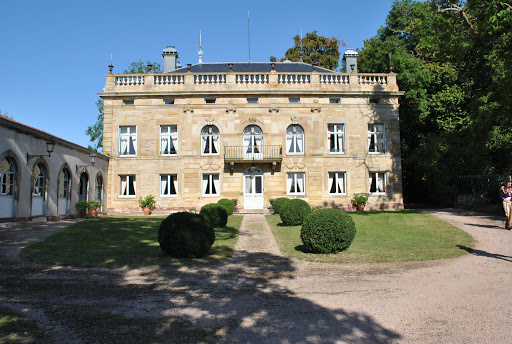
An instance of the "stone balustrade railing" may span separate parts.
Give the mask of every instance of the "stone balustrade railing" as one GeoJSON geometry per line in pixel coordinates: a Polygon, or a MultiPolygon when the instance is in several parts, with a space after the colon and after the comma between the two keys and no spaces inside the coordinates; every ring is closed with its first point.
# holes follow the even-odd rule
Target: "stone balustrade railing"
{"type": "Polygon", "coordinates": [[[105,91],[114,90],[128,90],[135,86],[139,90],[147,88],[163,87],[170,89],[185,90],[187,85],[201,87],[205,85],[223,85],[228,88],[232,85],[232,87],[245,87],[250,88],[254,86],[267,87],[274,85],[281,85],[285,88],[296,88],[300,89],[318,85],[318,87],[341,87],[340,91],[346,87],[357,87],[365,89],[369,87],[381,87],[390,90],[398,90],[396,83],[396,74],[374,73],[321,73],[317,72],[307,73],[280,73],[273,71],[266,73],[236,73],[232,72],[224,73],[157,73],[135,74],[107,74],[107,80],[105,91]]]}

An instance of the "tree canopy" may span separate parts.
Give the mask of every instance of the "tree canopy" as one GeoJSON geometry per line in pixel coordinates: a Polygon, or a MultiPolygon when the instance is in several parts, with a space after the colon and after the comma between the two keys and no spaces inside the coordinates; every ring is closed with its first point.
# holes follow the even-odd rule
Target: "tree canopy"
{"type": "MultiPolygon", "coordinates": [[[[96,103],[96,106],[98,110],[97,121],[91,126],[86,129],[85,134],[89,136],[92,143],[93,141],[93,146],[89,145],[88,148],[95,151],[102,150],[103,148],[103,122],[104,118],[103,99],[99,99],[96,103]]],[[[159,63],[147,61],[145,63],[141,60],[132,63],[123,71],[123,74],[146,73],[149,71],[147,65],[152,64],[153,72],[157,73],[161,73],[161,66],[159,63]]]]}
{"type": "Polygon", "coordinates": [[[359,53],[359,69],[363,72],[388,72],[390,63],[397,74],[399,88],[406,92],[400,103],[403,177],[405,201],[450,201],[456,192],[455,187],[458,175],[478,175],[489,181],[496,180],[496,176],[511,172],[512,166],[512,88],[508,85],[512,74],[512,6],[503,0],[432,0],[421,2],[406,0],[396,0],[386,20],[386,25],[380,28],[376,36],[365,41],[364,47],[359,53]]]}
{"type": "MultiPolygon", "coordinates": [[[[300,35],[293,36],[294,46],[286,51],[285,57],[280,59],[281,62],[288,60],[295,62],[299,62],[300,58],[300,49],[302,43],[303,57],[303,63],[314,64],[327,69],[334,70],[338,67],[340,57],[339,46],[347,46],[344,42],[334,37],[328,38],[317,34],[317,30],[312,32],[307,34],[301,39],[300,35]]],[[[274,62],[277,61],[277,57],[271,56],[270,60],[274,62]]]]}

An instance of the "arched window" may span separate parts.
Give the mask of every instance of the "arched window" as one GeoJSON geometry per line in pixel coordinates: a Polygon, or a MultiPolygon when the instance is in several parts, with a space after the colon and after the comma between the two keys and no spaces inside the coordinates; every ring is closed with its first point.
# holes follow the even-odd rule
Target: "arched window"
{"type": "Polygon", "coordinates": [[[286,146],[288,154],[304,154],[304,131],[301,126],[295,124],[291,125],[287,128],[286,135],[286,146]]]}
{"type": "Polygon", "coordinates": [[[97,199],[96,199],[100,206],[104,203],[102,203],[103,183],[103,179],[101,174],[98,174],[96,178],[96,183],[97,199]]]}
{"type": "Polygon", "coordinates": [[[65,215],[68,213],[68,209],[70,192],[70,173],[67,168],[63,168],[59,174],[58,198],[58,215],[65,215]]]}
{"type": "Polygon", "coordinates": [[[15,178],[16,171],[14,163],[8,158],[3,158],[0,164],[0,181],[1,185],[0,190],[0,196],[14,196],[15,178]]]}
{"type": "Polygon", "coordinates": [[[42,164],[37,164],[34,169],[34,177],[33,192],[33,196],[38,197],[43,197],[43,200],[44,199],[46,191],[46,169],[44,165],[42,164]]]}
{"type": "Polygon", "coordinates": [[[259,126],[255,125],[249,125],[244,129],[243,134],[243,146],[246,147],[245,152],[248,153],[260,153],[263,142],[263,134],[262,130],[259,126]]]}
{"type": "Polygon", "coordinates": [[[201,155],[215,155],[219,154],[220,135],[219,130],[216,126],[212,125],[206,125],[201,131],[201,155]]]}

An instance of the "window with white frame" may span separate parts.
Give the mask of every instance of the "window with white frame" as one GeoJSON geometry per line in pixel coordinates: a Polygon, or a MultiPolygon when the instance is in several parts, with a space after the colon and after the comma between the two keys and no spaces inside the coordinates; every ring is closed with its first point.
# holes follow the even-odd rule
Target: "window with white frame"
{"type": "Polygon", "coordinates": [[[304,131],[301,126],[295,124],[291,125],[287,128],[286,135],[286,144],[287,154],[304,154],[304,131]]]}
{"type": "Polygon", "coordinates": [[[136,156],[137,152],[137,131],[136,126],[119,126],[119,156],[136,156]]]}
{"type": "Polygon", "coordinates": [[[329,153],[334,154],[338,154],[345,153],[345,128],[344,124],[328,124],[328,131],[329,149],[329,153]]]}
{"type": "Polygon", "coordinates": [[[368,147],[370,153],[385,153],[385,124],[368,124],[368,147]]]}
{"type": "Polygon", "coordinates": [[[160,155],[177,155],[178,151],[178,133],[176,125],[160,125],[160,155]]]}
{"type": "Polygon", "coordinates": [[[261,153],[263,142],[263,131],[259,126],[255,125],[249,125],[243,129],[243,144],[245,153],[261,153]]]}
{"type": "Polygon", "coordinates": [[[134,175],[119,175],[118,178],[118,196],[121,197],[132,197],[136,196],[136,176],[134,175]]]}
{"type": "Polygon", "coordinates": [[[305,173],[303,172],[295,172],[291,173],[287,173],[287,194],[290,195],[304,195],[305,193],[305,173]]]}
{"type": "Polygon", "coordinates": [[[207,196],[213,196],[220,195],[220,179],[219,174],[203,174],[202,177],[202,195],[207,196]]]}
{"type": "Polygon", "coordinates": [[[47,174],[46,169],[43,164],[37,164],[34,168],[33,192],[32,195],[36,197],[45,197],[46,191],[46,178],[47,174]]]}
{"type": "Polygon", "coordinates": [[[59,198],[66,198],[67,200],[69,193],[69,188],[70,176],[69,171],[65,168],[64,167],[59,174],[59,189],[58,194],[59,192],[59,198]]]}
{"type": "Polygon", "coordinates": [[[14,196],[15,177],[16,171],[15,166],[11,161],[6,158],[3,158],[0,164],[0,196],[14,196]]]}
{"type": "Polygon", "coordinates": [[[346,194],[346,173],[344,172],[329,172],[328,177],[328,184],[329,194],[336,195],[341,195],[346,194]]]}
{"type": "Polygon", "coordinates": [[[219,148],[220,140],[220,136],[219,131],[217,127],[213,125],[206,125],[201,131],[201,155],[218,155],[220,151],[219,148]]]}
{"type": "Polygon", "coordinates": [[[369,175],[369,183],[370,187],[369,192],[372,193],[385,193],[386,191],[386,173],[382,172],[370,172],[369,175]]]}
{"type": "Polygon", "coordinates": [[[160,195],[163,196],[177,196],[178,192],[178,182],[177,175],[175,174],[163,174],[161,175],[160,176],[160,195]]]}

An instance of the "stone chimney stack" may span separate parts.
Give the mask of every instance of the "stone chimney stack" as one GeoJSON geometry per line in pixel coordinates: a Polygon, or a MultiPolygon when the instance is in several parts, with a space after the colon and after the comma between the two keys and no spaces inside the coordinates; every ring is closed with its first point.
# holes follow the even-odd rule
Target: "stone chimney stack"
{"type": "Polygon", "coordinates": [[[173,71],[177,68],[177,63],[178,53],[175,47],[173,46],[167,46],[163,51],[162,55],[164,59],[164,63],[163,72],[166,73],[173,71]]]}
{"type": "Polygon", "coordinates": [[[343,60],[345,61],[345,72],[348,73],[357,73],[357,62],[358,52],[353,49],[348,49],[343,56],[343,60]]]}

